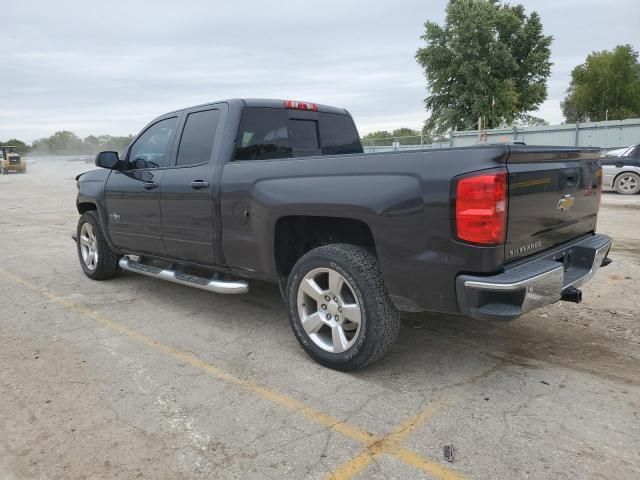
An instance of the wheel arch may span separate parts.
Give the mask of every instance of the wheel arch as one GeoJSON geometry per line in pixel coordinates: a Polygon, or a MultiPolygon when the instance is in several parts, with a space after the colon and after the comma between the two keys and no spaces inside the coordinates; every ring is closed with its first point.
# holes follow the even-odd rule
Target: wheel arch
{"type": "Polygon", "coordinates": [[[81,215],[87,211],[94,210],[98,210],[96,203],[84,201],[83,202],[79,202],[77,205],[77,210],[80,215],[81,215]]]}
{"type": "Polygon", "coordinates": [[[611,184],[612,189],[616,189],[616,184],[619,178],[623,175],[628,174],[632,174],[640,179],[640,173],[634,170],[628,169],[630,170],[624,170],[620,172],[615,175],[611,184]]]}
{"type": "Polygon", "coordinates": [[[363,220],[347,217],[327,216],[287,215],[280,217],[276,220],[273,233],[274,257],[276,271],[279,277],[286,277],[298,259],[306,253],[316,247],[335,243],[346,243],[360,246],[365,248],[377,256],[376,246],[372,230],[368,224],[363,220]]]}

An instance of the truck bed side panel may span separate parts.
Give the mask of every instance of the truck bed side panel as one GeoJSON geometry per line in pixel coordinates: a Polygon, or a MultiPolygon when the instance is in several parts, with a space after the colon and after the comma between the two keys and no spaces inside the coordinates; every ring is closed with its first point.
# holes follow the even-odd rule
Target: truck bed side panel
{"type": "Polygon", "coordinates": [[[292,215],[305,215],[357,219],[365,222],[371,230],[387,289],[396,304],[404,309],[426,309],[453,312],[458,310],[455,294],[455,277],[462,269],[477,272],[493,272],[502,267],[505,247],[479,247],[453,242],[451,236],[451,179],[459,174],[504,166],[508,150],[502,146],[408,152],[232,162],[225,165],[221,185],[222,244],[227,264],[240,274],[272,281],[277,280],[274,252],[275,226],[279,218],[292,215]]]}

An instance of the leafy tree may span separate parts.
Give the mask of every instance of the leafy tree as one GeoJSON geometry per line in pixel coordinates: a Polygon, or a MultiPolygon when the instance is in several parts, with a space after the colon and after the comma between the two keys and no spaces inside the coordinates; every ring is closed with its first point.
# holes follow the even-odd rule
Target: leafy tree
{"type": "Polygon", "coordinates": [[[98,151],[100,146],[100,142],[99,138],[94,135],[90,135],[86,137],[85,137],[83,141],[84,144],[92,149],[91,151],[98,151]]]}
{"type": "Polygon", "coordinates": [[[0,142],[0,146],[13,146],[17,147],[17,150],[20,155],[25,155],[30,149],[29,145],[28,145],[24,142],[18,139],[13,138],[11,139],[10,139],[5,142],[0,142]]]}
{"type": "Polygon", "coordinates": [[[630,45],[619,45],[612,51],[595,52],[589,55],[584,63],[575,67],[571,75],[572,79],[566,96],[561,105],[564,114],[568,122],[593,121],[601,121],[607,118],[620,120],[640,116],[640,64],[638,60],[638,52],[630,45]]]}
{"type": "Polygon", "coordinates": [[[363,139],[387,139],[392,138],[392,134],[388,131],[384,130],[382,131],[377,131],[371,132],[364,136],[363,139]]]}
{"type": "MultiPolygon", "coordinates": [[[[549,125],[549,122],[542,118],[530,115],[524,115],[519,118],[517,122],[515,122],[515,126],[520,127],[526,127],[545,126],[549,125]]],[[[501,127],[507,127],[511,125],[505,124],[501,127]]]]}
{"type": "MultiPolygon", "coordinates": [[[[419,144],[420,140],[421,132],[407,127],[401,127],[390,132],[385,130],[372,132],[364,136],[363,140],[373,141],[374,145],[376,140],[385,140],[385,142],[379,142],[386,144],[391,144],[391,142],[396,141],[401,144],[419,144]]],[[[426,136],[422,138],[425,143],[427,143],[426,136]]],[[[365,142],[365,144],[369,144],[370,143],[365,142]]]]}
{"type": "Polygon", "coordinates": [[[432,22],[425,22],[425,32],[422,38],[427,44],[416,51],[416,60],[424,69],[430,94],[424,102],[431,115],[424,124],[428,131],[437,133],[452,129],[463,130],[474,126],[481,116],[486,117],[488,128],[496,127],[504,123],[510,124],[528,112],[536,109],[547,97],[546,81],[550,73],[550,47],[553,37],[544,35],[540,16],[534,11],[528,17],[522,5],[499,4],[497,0],[450,0],[446,9],[446,19],[442,26],[432,22]]]}
{"type": "Polygon", "coordinates": [[[75,133],[68,131],[60,131],[49,137],[37,140],[33,142],[32,148],[36,153],[57,155],[60,154],[87,154],[107,150],[123,152],[133,139],[133,135],[123,136],[99,135],[100,136],[90,135],[81,140],[75,133]]]}
{"type": "Polygon", "coordinates": [[[82,140],[77,135],[67,130],[55,132],[51,137],[48,138],[47,142],[50,153],[75,153],[82,150],[82,140]]]}

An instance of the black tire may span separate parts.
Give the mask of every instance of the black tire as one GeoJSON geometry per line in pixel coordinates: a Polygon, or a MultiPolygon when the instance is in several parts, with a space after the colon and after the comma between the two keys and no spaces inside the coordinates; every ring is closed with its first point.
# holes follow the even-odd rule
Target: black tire
{"type": "Polygon", "coordinates": [[[397,337],[400,325],[400,315],[388,296],[375,255],[361,247],[349,244],[332,244],[313,249],[300,258],[292,270],[287,283],[286,299],[291,325],[296,337],[307,354],[319,363],[330,368],[346,371],[361,368],[378,360],[390,349],[397,337]],[[298,293],[301,283],[307,274],[317,268],[327,268],[338,272],[348,283],[360,306],[361,320],[359,332],[352,346],[341,353],[329,352],[321,348],[314,342],[303,328],[298,309],[298,293]]]}
{"type": "Polygon", "coordinates": [[[77,231],[77,251],[80,264],[86,276],[94,280],[103,280],[112,278],[118,273],[119,265],[118,267],[119,256],[111,250],[104,236],[103,230],[100,224],[98,213],[93,209],[82,214],[78,222],[77,231]],[[96,240],[97,259],[93,270],[88,267],[84,261],[81,249],[81,231],[84,223],[90,224],[94,232],[96,240]]]}
{"type": "Polygon", "coordinates": [[[632,172],[624,172],[617,176],[614,182],[614,187],[617,193],[624,195],[634,195],[640,192],[640,175],[632,172]]]}

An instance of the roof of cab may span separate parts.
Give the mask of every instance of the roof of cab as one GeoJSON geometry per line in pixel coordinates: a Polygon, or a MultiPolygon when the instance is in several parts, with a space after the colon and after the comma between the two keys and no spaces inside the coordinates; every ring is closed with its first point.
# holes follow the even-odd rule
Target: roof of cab
{"type": "MultiPolygon", "coordinates": [[[[222,103],[227,103],[231,104],[236,103],[242,103],[248,107],[277,108],[284,108],[285,99],[273,99],[247,98],[239,99],[238,97],[233,99],[229,99],[212,102],[188,107],[169,112],[166,114],[173,113],[182,112],[182,111],[200,107],[222,103]]],[[[327,113],[344,114],[349,114],[346,109],[320,104],[316,103],[318,111],[327,113]]],[[[316,102],[308,102],[312,104],[316,102]]]]}

